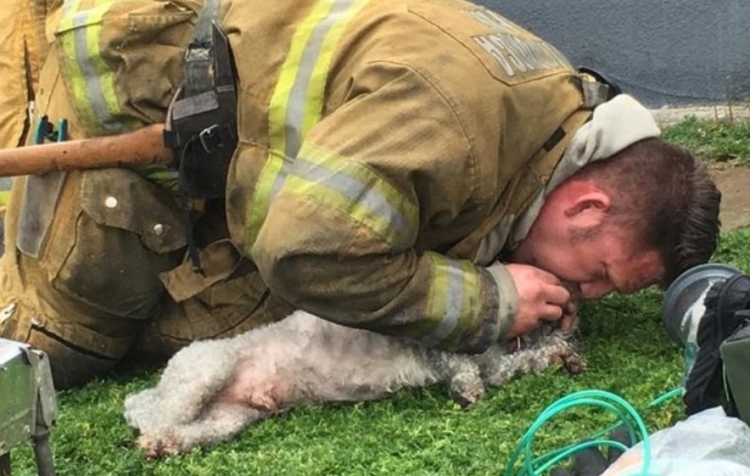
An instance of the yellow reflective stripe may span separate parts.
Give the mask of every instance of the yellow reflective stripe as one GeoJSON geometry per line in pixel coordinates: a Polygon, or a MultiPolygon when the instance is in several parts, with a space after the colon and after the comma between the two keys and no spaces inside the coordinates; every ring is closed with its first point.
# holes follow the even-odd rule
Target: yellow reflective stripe
{"type": "Polygon", "coordinates": [[[285,162],[282,157],[278,156],[276,152],[270,150],[269,155],[262,169],[255,187],[251,204],[248,211],[248,234],[246,240],[247,251],[250,250],[266,217],[273,194],[272,192],[282,171],[285,162]]]}
{"type": "Polygon", "coordinates": [[[367,0],[319,0],[297,29],[291,41],[290,48],[279,74],[269,106],[269,153],[255,189],[248,213],[248,247],[252,246],[266,216],[271,201],[281,187],[289,167],[294,160],[308,131],[319,121],[322,112],[327,74],[337,44],[349,19],[365,4],[367,0]]]}
{"type": "Polygon", "coordinates": [[[73,106],[83,121],[96,133],[118,133],[127,129],[127,124],[117,118],[122,112],[115,92],[114,73],[109,68],[101,55],[100,41],[102,30],[102,18],[109,10],[116,0],[97,0],[91,8],[80,10],[80,0],[66,0],[64,7],[64,14],[58,26],[63,53],[66,60],[64,66],[72,88],[71,94],[73,106]]]}
{"type": "Polygon", "coordinates": [[[418,208],[415,202],[406,197],[369,167],[347,159],[308,143],[304,145],[290,171],[282,190],[285,192],[308,198],[324,204],[345,214],[362,226],[367,227],[392,246],[405,249],[413,244],[418,230],[418,208]]]}
{"type": "Polygon", "coordinates": [[[455,261],[436,254],[429,254],[424,256],[431,261],[432,271],[432,280],[427,303],[426,318],[434,322],[434,326],[431,332],[422,338],[423,345],[433,347],[461,332],[468,327],[473,319],[473,313],[480,305],[480,278],[478,273],[467,261],[455,261]]]}
{"type": "MultiPolygon", "coordinates": [[[[302,133],[300,129],[295,130],[293,121],[296,117],[289,121],[288,111],[302,109],[304,100],[292,97],[293,92],[298,93],[308,85],[302,84],[295,89],[295,84],[299,75],[308,72],[300,70],[303,64],[308,66],[307,61],[303,61],[303,53],[310,50],[305,47],[309,44],[314,28],[329,14],[333,1],[329,0],[320,0],[313,8],[310,14],[297,29],[294,35],[285,61],[281,68],[271,101],[269,111],[269,144],[272,151],[280,152],[286,157],[291,158],[290,152],[295,151],[287,151],[287,135],[292,136],[290,142],[294,140],[293,135],[302,133]]],[[[313,62],[318,58],[312,58],[313,62]]]]}
{"type": "Polygon", "coordinates": [[[307,95],[307,108],[303,116],[302,137],[318,122],[323,109],[327,72],[329,70],[335,48],[343,34],[345,25],[348,21],[366,2],[361,0],[340,0],[334,4],[333,10],[335,22],[331,25],[327,34],[323,39],[319,58],[314,67],[312,74],[312,81],[308,88],[307,95]]]}

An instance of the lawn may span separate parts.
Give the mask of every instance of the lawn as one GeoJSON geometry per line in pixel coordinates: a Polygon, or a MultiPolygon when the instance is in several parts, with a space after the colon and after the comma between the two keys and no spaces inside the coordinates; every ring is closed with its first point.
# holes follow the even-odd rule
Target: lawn
{"type": "Polygon", "coordinates": [[[680,123],[665,129],[662,136],[668,140],[680,143],[691,149],[697,155],[710,161],[714,166],[723,167],[737,165],[750,165],[750,122],[707,121],[694,118],[688,118],[680,123]]]}
{"type": "MultiPolygon", "coordinates": [[[[524,377],[489,392],[487,398],[469,410],[461,410],[440,387],[414,391],[404,391],[387,400],[364,404],[297,409],[256,425],[231,442],[157,462],[144,460],[134,445],[134,435],[122,418],[122,401],[127,394],[155,383],[159,373],[144,369],[127,369],[78,390],[59,393],[60,416],[51,436],[57,474],[73,476],[130,475],[456,475],[503,475],[510,455],[527,428],[547,405],[569,393],[586,389],[603,389],[619,394],[641,410],[650,431],[667,426],[683,416],[679,397],[657,407],[648,408],[649,401],[679,386],[682,378],[681,350],[666,337],[660,322],[661,292],[649,289],[630,297],[615,296],[582,306],[580,337],[582,354],[590,367],[580,376],[570,377],[556,369],[524,377]]],[[[613,420],[602,412],[578,410],[553,420],[538,436],[537,454],[576,441],[608,426],[613,420]]],[[[731,149],[726,142],[695,137],[702,123],[688,121],[666,132],[672,140],[700,141],[702,156],[719,158],[725,149],[727,158],[747,157],[748,141],[731,149]]],[[[750,271],[750,228],[724,235],[716,261],[729,263],[750,271]]],[[[28,445],[13,452],[13,474],[28,475],[36,473],[28,445]]],[[[750,137],[749,130],[740,135],[750,137]]]]}

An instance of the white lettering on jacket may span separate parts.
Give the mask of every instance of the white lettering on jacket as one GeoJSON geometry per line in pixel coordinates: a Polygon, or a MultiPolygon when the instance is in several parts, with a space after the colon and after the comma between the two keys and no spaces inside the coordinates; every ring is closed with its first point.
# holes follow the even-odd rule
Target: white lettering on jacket
{"type": "Polygon", "coordinates": [[[553,47],[547,43],[540,40],[528,40],[512,35],[500,33],[476,36],[472,39],[495,59],[509,77],[522,73],[564,67],[569,67],[567,60],[553,47]]]}
{"type": "Polygon", "coordinates": [[[474,41],[486,51],[498,64],[509,77],[528,72],[559,68],[569,68],[570,66],[566,58],[554,47],[538,38],[524,38],[522,29],[496,13],[483,8],[466,11],[473,19],[492,29],[492,33],[472,37],[474,41]]]}

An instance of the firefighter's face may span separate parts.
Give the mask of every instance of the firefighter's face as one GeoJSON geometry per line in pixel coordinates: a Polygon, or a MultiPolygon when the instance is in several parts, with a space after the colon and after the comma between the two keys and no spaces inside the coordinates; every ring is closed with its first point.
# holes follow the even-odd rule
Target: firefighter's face
{"type": "Polygon", "coordinates": [[[606,221],[609,205],[609,197],[596,190],[575,188],[561,194],[551,193],[526,238],[521,242],[514,256],[515,261],[534,265],[551,273],[578,288],[582,299],[596,299],[612,292],[631,293],[658,282],[665,271],[658,252],[637,247],[630,231],[606,221]]]}
{"type": "Polygon", "coordinates": [[[539,246],[532,250],[530,263],[548,271],[578,288],[580,297],[584,299],[596,299],[612,292],[631,293],[658,282],[663,273],[663,269],[659,255],[656,251],[647,251],[634,249],[629,240],[625,239],[625,232],[598,230],[583,230],[584,236],[574,234],[568,237],[567,243],[563,240],[556,246],[539,246]]]}

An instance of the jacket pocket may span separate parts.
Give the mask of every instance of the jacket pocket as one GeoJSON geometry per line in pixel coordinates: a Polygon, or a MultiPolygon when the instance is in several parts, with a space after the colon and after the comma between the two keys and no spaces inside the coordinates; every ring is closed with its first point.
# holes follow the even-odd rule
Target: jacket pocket
{"type": "Polygon", "coordinates": [[[186,242],[185,230],[180,220],[179,208],[171,195],[128,169],[107,169],[71,174],[72,178],[61,195],[42,265],[47,268],[52,286],[62,293],[109,314],[125,318],[142,319],[151,318],[165,292],[159,280],[159,273],[177,266],[182,259],[186,242]]]}

